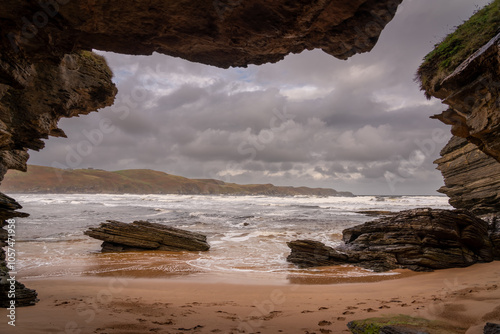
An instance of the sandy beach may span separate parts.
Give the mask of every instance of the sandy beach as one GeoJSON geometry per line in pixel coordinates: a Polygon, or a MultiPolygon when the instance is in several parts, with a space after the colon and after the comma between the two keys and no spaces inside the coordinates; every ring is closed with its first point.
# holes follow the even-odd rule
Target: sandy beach
{"type": "Polygon", "coordinates": [[[167,279],[135,279],[115,277],[86,277],[28,280],[23,283],[39,292],[40,301],[36,306],[16,309],[16,328],[7,325],[6,309],[2,309],[1,333],[110,333],[310,333],[349,333],[346,324],[351,320],[402,314],[444,321],[461,328],[458,332],[470,334],[480,333],[486,321],[500,322],[500,261],[461,269],[452,269],[414,275],[397,279],[375,282],[328,284],[284,284],[266,285],[247,282],[202,282],[167,279]]]}

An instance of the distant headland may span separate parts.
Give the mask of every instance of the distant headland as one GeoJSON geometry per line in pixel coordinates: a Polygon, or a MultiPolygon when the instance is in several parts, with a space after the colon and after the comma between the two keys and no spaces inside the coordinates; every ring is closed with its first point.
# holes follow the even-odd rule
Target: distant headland
{"type": "Polygon", "coordinates": [[[97,169],[62,169],[33,165],[29,165],[26,173],[10,170],[5,176],[0,188],[1,192],[10,193],[102,193],[119,194],[123,193],[136,194],[170,194],[215,195],[256,195],[279,196],[294,196],[298,195],[313,196],[355,196],[350,192],[340,192],[330,188],[319,188],[276,186],[269,184],[255,184],[241,185],[213,179],[192,179],[147,169],[135,169],[115,171],[108,171],[97,169]]]}

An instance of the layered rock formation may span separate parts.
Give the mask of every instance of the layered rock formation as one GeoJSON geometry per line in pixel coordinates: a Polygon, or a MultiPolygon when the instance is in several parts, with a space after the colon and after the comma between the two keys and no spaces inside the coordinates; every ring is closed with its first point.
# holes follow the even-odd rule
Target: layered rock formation
{"type": "Polygon", "coordinates": [[[456,136],[465,138],[470,142],[475,144],[485,153],[500,161],[500,122],[498,98],[500,91],[500,73],[499,69],[500,61],[500,35],[498,31],[500,11],[500,0],[494,0],[490,4],[478,11],[439,44],[425,58],[417,73],[423,89],[428,97],[432,96],[440,99],[451,108],[434,117],[452,126],[452,133],[456,136]]]}
{"type": "MultiPolygon", "coordinates": [[[[15,210],[23,208],[13,199],[0,193],[0,307],[7,307],[11,306],[10,301],[15,301],[15,307],[33,305],[38,301],[36,291],[25,287],[24,285],[12,279],[16,279],[16,274],[10,275],[9,272],[17,272],[16,268],[7,268],[6,257],[6,253],[4,247],[8,246],[9,233],[3,227],[7,225],[6,221],[12,219],[15,221],[16,218],[29,216],[26,214],[15,210]]],[[[11,242],[9,246],[16,251],[15,242],[17,239],[15,233],[11,235],[11,242]]],[[[13,223],[14,231],[15,232],[16,223],[13,223]]]]}
{"type": "MultiPolygon", "coordinates": [[[[26,163],[29,158],[28,149],[38,150],[44,147],[43,138],[65,136],[64,132],[56,126],[61,117],[72,117],[84,114],[112,104],[117,89],[111,81],[112,74],[103,58],[86,51],[65,54],[58,58],[49,54],[34,54],[35,61],[21,51],[17,53],[11,48],[7,48],[3,40],[0,56],[0,182],[8,169],[26,170],[26,163]]],[[[21,283],[16,282],[16,306],[32,305],[36,299],[36,291],[25,288],[21,283]]],[[[27,215],[15,212],[20,206],[11,198],[2,203],[9,203],[5,209],[0,210],[0,221],[15,217],[22,217],[27,215]]],[[[0,305],[6,301],[6,285],[0,284],[0,305]]],[[[3,270],[0,274],[0,280],[5,283],[9,276],[3,270]]],[[[0,260],[0,267],[5,267],[3,256],[0,260]]],[[[4,195],[0,193],[0,197],[9,198],[4,195]]]]}
{"type": "Polygon", "coordinates": [[[489,221],[489,237],[492,243],[493,249],[493,253],[494,257],[496,260],[500,259],[500,212],[499,214],[491,215],[490,216],[485,218],[486,221],[489,221]]]}
{"type": "Polygon", "coordinates": [[[498,256],[499,247],[496,234],[499,230],[489,231],[488,223],[463,210],[446,210],[416,209],[402,212],[393,217],[383,218],[344,230],[343,235],[344,245],[335,249],[318,242],[309,240],[300,240],[287,243],[292,251],[287,260],[302,267],[326,266],[330,265],[351,264],[379,272],[400,268],[406,268],[418,271],[425,271],[457,267],[465,267],[478,262],[489,262],[495,259],[500,260],[498,256]]]}
{"type": "MultiPolygon", "coordinates": [[[[112,104],[117,91],[115,85],[111,81],[112,74],[103,58],[90,52],[83,51],[78,53],[66,54],[60,59],[47,59],[43,61],[32,63],[18,59],[4,59],[4,53],[0,57],[0,181],[8,169],[14,169],[26,171],[26,163],[28,158],[27,149],[39,150],[45,146],[42,140],[50,136],[59,137],[65,137],[64,132],[56,126],[61,117],[73,117],[83,114],[87,114],[98,109],[112,104]]],[[[12,52],[8,50],[7,55],[12,52]]]]}
{"type": "Polygon", "coordinates": [[[434,117],[445,123],[452,125],[452,134],[464,138],[475,144],[484,152],[500,162],[500,120],[498,98],[500,94],[500,71],[496,70],[500,64],[500,35],[498,35],[463,63],[450,75],[440,82],[437,90],[432,92],[433,96],[440,98],[451,108],[434,117]]]}
{"type": "Polygon", "coordinates": [[[450,107],[440,114],[432,117],[450,125],[452,134],[474,145],[467,145],[465,141],[454,138],[445,148],[442,153],[443,158],[436,161],[445,179],[446,186],[439,190],[450,197],[450,204],[457,208],[466,208],[478,213],[497,212],[500,207],[499,177],[500,147],[500,115],[499,111],[500,83],[500,35],[498,31],[500,12],[500,0],[495,0],[479,11],[447,37],[430,53],[425,58],[417,74],[427,97],[437,97],[450,107]]]}
{"type": "Polygon", "coordinates": [[[209,1],[188,0],[168,1],[159,0],[130,2],[116,1],[99,2],[84,0],[62,1],[42,1],[38,7],[30,1],[6,0],[3,4],[2,18],[4,31],[8,34],[7,46],[24,50],[31,54],[41,50],[45,52],[51,47],[67,52],[76,49],[96,49],[128,54],[148,55],[157,52],[220,67],[239,66],[279,61],[287,54],[318,48],[338,58],[345,59],[357,53],[369,51],[375,44],[381,31],[392,18],[402,0],[383,0],[287,1],[283,0],[273,1],[254,0],[246,1],[221,0],[209,1]],[[37,21],[45,17],[43,27],[37,27],[37,21]]]}
{"type": "Polygon", "coordinates": [[[485,154],[475,145],[460,137],[452,137],[448,144],[444,147],[441,153],[442,158],[435,161],[444,178],[445,185],[439,189],[439,192],[446,194],[450,198],[449,203],[456,208],[462,208],[467,209],[476,214],[483,214],[491,212],[500,212],[500,164],[493,158],[485,154]]]}
{"type": "Polygon", "coordinates": [[[500,116],[499,112],[500,78],[500,35],[498,35],[464,62],[450,75],[440,82],[439,86],[430,94],[443,100],[451,108],[433,117],[452,126],[452,134],[464,138],[478,146],[480,150],[489,155],[500,162],[500,116]]]}
{"type": "Polygon", "coordinates": [[[103,240],[102,249],[103,252],[152,250],[173,251],[207,251],[210,247],[206,240],[206,236],[201,234],[187,231],[155,223],[150,223],[146,221],[135,221],[130,224],[109,220],[105,223],[101,223],[99,227],[90,228],[83,233],[98,240],[103,240]]]}

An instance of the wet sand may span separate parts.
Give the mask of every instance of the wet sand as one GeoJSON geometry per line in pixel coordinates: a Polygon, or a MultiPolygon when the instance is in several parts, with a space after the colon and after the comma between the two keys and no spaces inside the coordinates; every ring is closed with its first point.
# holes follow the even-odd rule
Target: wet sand
{"type": "Polygon", "coordinates": [[[41,300],[36,306],[16,309],[16,328],[7,325],[6,309],[1,309],[0,333],[95,333],[99,334],[132,333],[263,333],[348,333],[346,325],[351,320],[388,315],[402,314],[444,321],[462,328],[460,332],[470,334],[482,333],[482,328],[486,321],[500,323],[500,261],[461,269],[450,269],[375,282],[326,284],[303,279],[294,283],[320,283],[316,284],[254,284],[249,281],[231,282],[214,280],[205,282],[190,280],[105,277],[86,277],[25,280],[26,285],[37,290],[41,300]]]}

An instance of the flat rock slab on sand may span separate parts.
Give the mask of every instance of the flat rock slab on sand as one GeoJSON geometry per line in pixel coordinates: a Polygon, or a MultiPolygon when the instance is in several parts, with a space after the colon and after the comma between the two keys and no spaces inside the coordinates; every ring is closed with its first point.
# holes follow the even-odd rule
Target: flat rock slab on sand
{"type": "Polygon", "coordinates": [[[344,230],[343,235],[344,245],[336,248],[329,247],[319,242],[311,240],[298,240],[287,243],[292,251],[287,260],[301,267],[309,267],[351,264],[380,272],[399,268],[420,271],[461,267],[466,267],[479,262],[490,262],[494,260],[500,260],[500,227],[494,220],[490,224],[465,210],[442,210],[426,208],[403,211],[393,216],[382,218],[344,230]]]}
{"type": "Polygon", "coordinates": [[[210,247],[206,240],[206,236],[201,234],[187,231],[159,224],[142,221],[135,221],[130,224],[109,220],[105,223],[101,223],[100,227],[92,227],[83,233],[91,237],[104,241],[102,245],[102,251],[129,251],[152,250],[175,251],[207,251],[210,247]]]}

